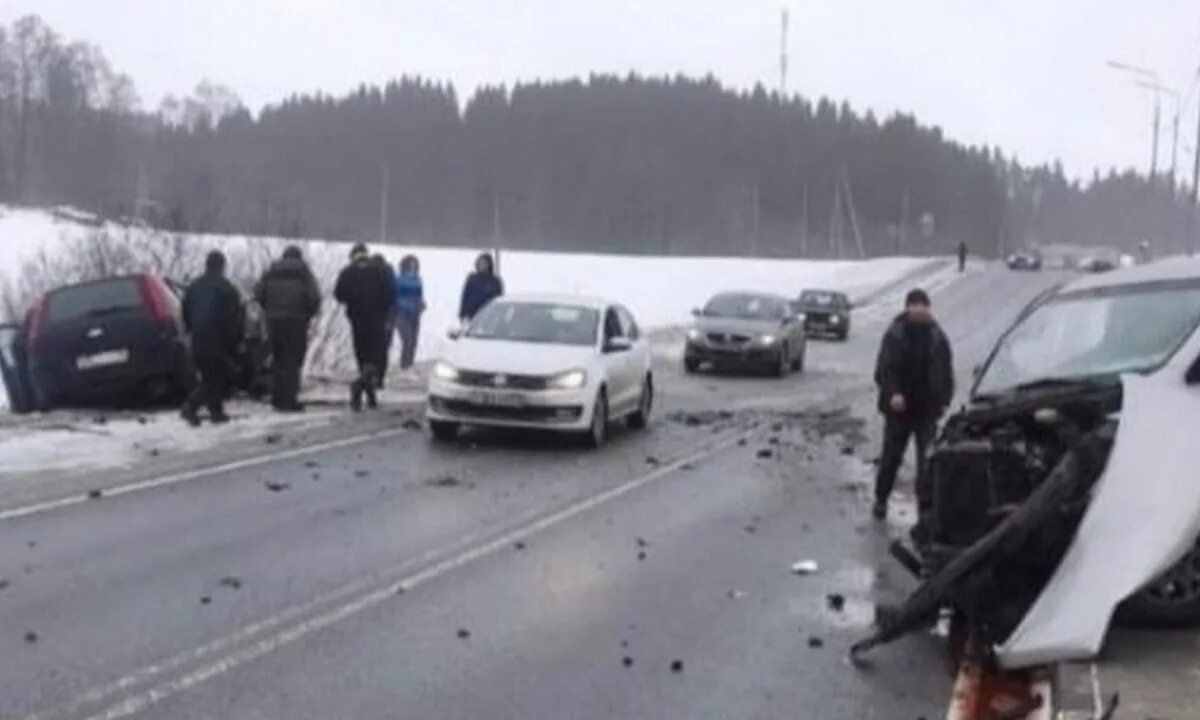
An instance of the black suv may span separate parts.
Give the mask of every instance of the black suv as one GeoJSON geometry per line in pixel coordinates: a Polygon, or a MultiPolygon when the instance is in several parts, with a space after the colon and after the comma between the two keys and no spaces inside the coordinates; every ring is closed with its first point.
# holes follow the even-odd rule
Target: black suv
{"type": "Polygon", "coordinates": [[[792,303],[794,312],[803,314],[805,318],[804,325],[808,336],[826,335],[842,341],[846,340],[850,331],[852,302],[843,292],[823,290],[805,290],[796,301],[792,303]]]}

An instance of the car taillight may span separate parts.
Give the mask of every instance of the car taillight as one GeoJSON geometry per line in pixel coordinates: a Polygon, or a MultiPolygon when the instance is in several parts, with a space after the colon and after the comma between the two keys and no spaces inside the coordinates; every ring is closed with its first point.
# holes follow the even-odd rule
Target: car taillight
{"type": "Polygon", "coordinates": [[[35,347],[43,332],[47,305],[45,297],[43,296],[38,298],[30,310],[27,318],[28,338],[28,346],[31,348],[35,347]]]}
{"type": "Polygon", "coordinates": [[[141,275],[140,280],[140,287],[144,300],[152,315],[157,321],[168,321],[173,319],[169,302],[166,295],[167,291],[161,282],[149,275],[141,275]]]}

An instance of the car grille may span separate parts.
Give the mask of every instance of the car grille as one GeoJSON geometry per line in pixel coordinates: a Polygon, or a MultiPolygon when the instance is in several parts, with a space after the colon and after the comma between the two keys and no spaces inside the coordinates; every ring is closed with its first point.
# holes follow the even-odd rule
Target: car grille
{"type": "Polygon", "coordinates": [[[459,384],[476,387],[499,387],[520,390],[545,390],[548,386],[548,378],[541,376],[459,370],[457,380],[459,384]]]}
{"type": "Polygon", "coordinates": [[[582,415],[583,406],[538,406],[508,407],[483,405],[464,400],[435,397],[430,399],[434,410],[466,418],[504,420],[519,422],[542,422],[548,424],[574,422],[582,415]]]}
{"type": "Polygon", "coordinates": [[[708,333],[706,336],[707,340],[714,345],[721,346],[739,346],[747,344],[752,339],[748,336],[739,334],[717,333],[708,333]]]}

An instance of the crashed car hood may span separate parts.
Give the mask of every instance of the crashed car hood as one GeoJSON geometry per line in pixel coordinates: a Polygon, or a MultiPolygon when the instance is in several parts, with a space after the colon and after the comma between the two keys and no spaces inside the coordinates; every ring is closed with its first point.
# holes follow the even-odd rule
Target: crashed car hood
{"type": "Polygon", "coordinates": [[[1127,376],[1122,379],[1124,389],[1120,424],[1108,462],[1094,489],[1093,497],[1073,540],[1056,571],[1022,621],[996,653],[1003,667],[1016,668],[1056,661],[1088,658],[1098,654],[1117,604],[1165,572],[1193,547],[1200,530],[1200,482],[1196,482],[1196,468],[1200,466],[1200,450],[1195,428],[1200,427],[1200,389],[1185,385],[1181,373],[1161,372],[1149,377],[1127,376]]]}

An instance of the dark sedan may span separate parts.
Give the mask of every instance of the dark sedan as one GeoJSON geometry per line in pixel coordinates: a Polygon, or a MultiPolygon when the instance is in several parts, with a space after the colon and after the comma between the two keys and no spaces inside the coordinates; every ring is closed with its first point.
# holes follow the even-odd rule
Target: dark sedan
{"type": "Polygon", "coordinates": [[[769,294],[746,292],[729,292],[716,295],[701,309],[692,311],[696,318],[694,325],[688,330],[683,363],[687,372],[695,372],[704,364],[722,368],[738,368],[763,370],[780,377],[803,369],[806,350],[806,336],[802,319],[796,315],[786,298],[769,294]]]}
{"type": "Polygon", "coordinates": [[[804,327],[809,336],[828,336],[844,341],[850,333],[852,302],[843,292],[820,290],[805,290],[796,302],[792,303],[794,312],[804,316],[804,327]]]}
{"type": "Polygon", "coordinates": [[[1043,262],[1040,254],[1032,252],[1022,251],[1011,254],[1006,260],[1006,263],[1009,269],[1019,271],[1037,271],[1042,269],[1043,262]]]}

